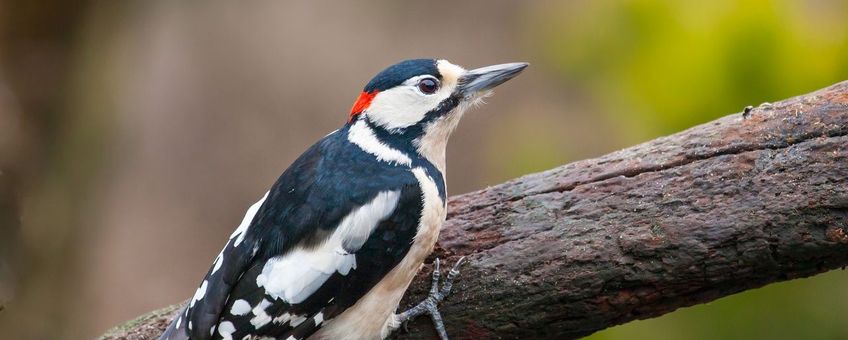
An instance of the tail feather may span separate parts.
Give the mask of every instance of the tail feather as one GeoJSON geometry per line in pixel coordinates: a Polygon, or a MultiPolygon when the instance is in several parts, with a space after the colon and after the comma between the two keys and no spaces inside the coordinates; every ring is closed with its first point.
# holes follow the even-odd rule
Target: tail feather
{"type": "Polygon", "coordinates": [[[188,340],[189,338],[187,327],[187,322],[185,312],[188,305],[187,303],[186,306],[181,309],[178,314],[176,314],[174,318],[164,332],[160,337],[159,340],[188,340]]]}

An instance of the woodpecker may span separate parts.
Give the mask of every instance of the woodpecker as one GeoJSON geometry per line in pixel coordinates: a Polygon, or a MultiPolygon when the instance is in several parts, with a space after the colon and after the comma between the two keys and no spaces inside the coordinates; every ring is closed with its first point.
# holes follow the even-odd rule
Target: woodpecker
{"type": "Polygon", "coordinates": [[[468,70],[442,59],[412,59],[392,65],[376,75],[358,96],[344,125],[317,142],[295,160],[258,202],[249,207],[243,219],[217,256],[192,298],[173,320],[160,339],[382,339],[406,320],[424,313],[430,314],[441,337],[447,339],[436,304],[450,292],[451,281],[458,273],[458,262],[448,274],[442,288],[438,288],[439,268],[435,267],[432,294],[416,307],[399,314],[395,313],[402,296],[432,250],[446,216],[445,155],[446,143],[467,108],[479,103],[497,86],[519,74],[529,64],[509,63],[468,70]]]}

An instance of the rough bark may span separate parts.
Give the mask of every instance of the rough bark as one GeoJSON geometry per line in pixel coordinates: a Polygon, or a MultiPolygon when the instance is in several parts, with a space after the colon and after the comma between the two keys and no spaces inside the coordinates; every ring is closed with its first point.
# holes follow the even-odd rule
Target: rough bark
{"type": "MultiPolygon", "coordinates": [[[[747,119],[735,114],[665,137],[597,158],[581,161],[452,198],[449,203],[449,216],[434,254],[453,264],[461,255],[468,258],[452,294],[440,307],[452,339],[505,338],[574,338],[632,320],[648,318],[774,282],[812,275],[848,265],[848,81],[811,94],[753,108],[747,119]]],[[[165,326],[171,309],[112,332],[112,336],[132,335],[144,338],[165,326]]],[[[429,288],[429,265],[414,282],[401,307],[407,307],[423,298],[429,288]]],[[[423,317],[410,324],[410,332],[399,332],[394,337],[407,339],[434,338],[431,324],[423,317]]]]}

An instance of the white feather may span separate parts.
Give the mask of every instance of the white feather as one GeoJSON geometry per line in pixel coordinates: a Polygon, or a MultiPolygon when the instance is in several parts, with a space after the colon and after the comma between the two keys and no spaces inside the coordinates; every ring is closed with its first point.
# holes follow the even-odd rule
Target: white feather
{"type": "Polygon", "coordinates": [[[300,303],[322,286],[330,276],[337,272],[346,276],[351,269],[356,269],[356,256],[346,250],[355,250],[362,246],[377,225],[394,211],[400,195],[400,191],[385,191],[379,193],[372,201],[354,210],[345,217],[324,243],[312,248],[296,248],[284,255],[272,258],[264,266],[261,274],[257,276],[257,285],[264,288],[269,296],[282,299],[289,303],[300,303]]]}
{"type": "Polygon", "coordinates": [[[202,300],[205,295],[207,288],[208,284],[208,280],[204,280],[200,286],[196,291],[195,294],[192,299],[189,307],[193,307],[197,301],[202,300]]]}
{"type": "Polygon", "coordinates": [[[273,304],[264,298],[257,306],[253,308],[252,312],[255,316],[250,320],[251,324],[257,329],[258,329],[272,321],[272,318],[266,313],[266,308],[273,304]]]}
{"type": "Polygon", "coordinates": [[[239,316],[244,315],[251,311],[251,306],[246,300],[240,299],[234,302],[231,308],[230,314],[239,316]]]}
{"type": "Polygon", "coordinates": [[[282,315],[277,317],[272,320],[275,324],[278,324],[283,325],[289,321],[292,317],[293,316],[289,313],[287,312],[282,315]]]}
{"type": "Polygon", "coordinates": [[[268,195],[267,191],[264,196],[250,207],[248,209],[241,223],[237,229],[233,233],[230,237],[230,239],[236,238],[235,239],[233,246],[238,247],[244,238],[249,226],[262,204],[266,199],[268,195]]]}
{"type": "Polygon", "coordinates": [[[268,192],[263,196],[260,200],[249,207],[241,223],[231,235],[229,240],[216,257],[213,263],[213,268],[210,274],[214,274],[221,268],[224,258],[224,251],[231,241],[235,238],[234,247],[238,247],[242,241],[249,226],[262,204],[268,196],[268,192]]]}
{"type": "Polygon", "coordinates": [[[219,335],[221,335],[222,339],[227,340],[233,340],[232,335],[235,331],[235,327],[233,323],[229,321],[223,321],[225,322],[221,322],[218,328],[219,335]]]}
{"type": "Polygon", "coordinates": [[[307,317],[302,315],[296,315],[292,317],[291,322],[291,326],[294,327],[295,327],[306,321],[307,317]]]}
{"type": "Polygon", "coordinates": [[[377,157],[378,160],[381,161],[403,165],[410,166],[412,161],[409,156],[402,152],[389,146],[382,142],[375,136],[374,132],[364,121],[360,120],[352,125],[348,133],[348,140],[359,147],[364,151],[377,157]]]}

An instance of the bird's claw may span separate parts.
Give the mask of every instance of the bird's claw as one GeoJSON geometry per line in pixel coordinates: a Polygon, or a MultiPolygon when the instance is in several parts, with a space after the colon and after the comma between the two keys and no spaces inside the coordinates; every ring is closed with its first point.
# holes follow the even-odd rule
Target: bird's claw
{"type": "Polygon", "coordinates": [[[398,315],[398,320],[403,326],[404,330],[408,332],[407,325],[408,321],[417,316],[425,313],[429,314],[439,335],[440,339],[444,340],[448,339],[441,315],[438,309],[438,305],[450,292],[452,288],[452,282],[459,273],[459,268],[463,263],[466,257],[462,256],[454,265],[447,274],[442,283],[441,288],[439,285],[441,273],[440,268],[440,259],[436,258],[432,276],[432,283],[429,296],[417,305],[398,315]]]}

